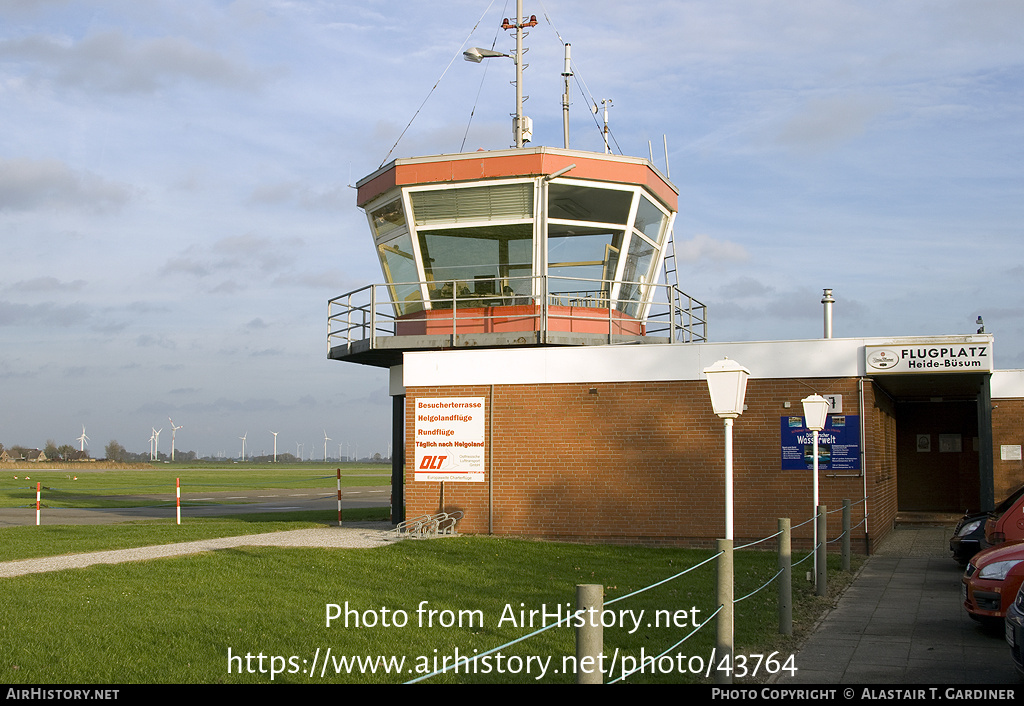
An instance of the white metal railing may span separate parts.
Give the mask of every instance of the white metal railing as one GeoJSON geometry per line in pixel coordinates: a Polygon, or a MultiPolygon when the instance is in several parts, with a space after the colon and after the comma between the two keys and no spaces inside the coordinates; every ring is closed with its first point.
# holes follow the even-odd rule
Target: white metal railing
{"type": "Polygon", "coordinates": [[[440,281],[371,284],[331,299],[328,303],[328,348],[360,341],[369,341],[370,348],[376,348],[376,340],[381,337],[429,334],[454,336],[463,333],[500,328],[505,331],[569,331],[581,328],[609,336],[640,335],[687,343],[707,341],[707,306],[672,285],[565,277],[548,275],[533,277],[480,278],[440,281]],[[398,292],[412,292],[404,300],[394,301],[398,292]],[[522,320],[522,328],[516,328],[516,319],[522,320]],[[623,296],[629,290],[635,297],[623,296]],[[518,311],[508,307],[525,307],[518,311]]]}

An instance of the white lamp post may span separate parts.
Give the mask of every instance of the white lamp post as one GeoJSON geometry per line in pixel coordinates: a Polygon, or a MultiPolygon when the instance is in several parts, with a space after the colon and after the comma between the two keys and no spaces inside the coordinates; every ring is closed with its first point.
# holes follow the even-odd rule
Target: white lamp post
{"type": "MultiPolygon", "coordinates": [[[[733,542],[733,479],[732,434],[733,419],[742,414],[747,380],[749,371],[735,362],[726,358],[704,369],[715,414],[725,421],[725,445],[726,539],[718,540],[717,545],[720,552],[717,581],[717,592],[716,601],[721,607],[716,623],[716,648],[729,665],[732,661],[734,638],[733,594],[734,590],[733,542]]],[[[728,684],[732,682],[731,671],[715,669],[715,683],[728,684]]]]}
{"type": "Polygon", "coordinates": [[[733,479],[732,434],[733,419],[742,414],[747,380],[750,374],[748,370],[734,361],[726,358],[703,370],[706,375],[714,413],[725,421],[725,458],[726,508],[726,539],[733,540],[733,479]]]}
{"type": "MultiPolygon", "coordinates": [[[[813,457],[813,515],[817,515],[819,503],[819,449],[818,445],[819,433],[825,427],[827,415],[830,405],[827,399],[819,395],[815,394],[802,400],[805,422],[808,429],[812,431],[813,457]]],[[[817,583],[818,567],[818,534],[817,519],[814,523],[814,536],[813,545],[815,578],[817,583]]]]}

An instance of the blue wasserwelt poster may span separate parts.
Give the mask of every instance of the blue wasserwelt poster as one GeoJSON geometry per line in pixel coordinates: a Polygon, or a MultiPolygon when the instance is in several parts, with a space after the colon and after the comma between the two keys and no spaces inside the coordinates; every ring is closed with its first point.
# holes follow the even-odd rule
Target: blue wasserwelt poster
{"type": "MultiPolygon", "coordinates": [[[[818,444],[819,450],[819,471],[834,470],[860,470],[860,432],[859,415],[828,414],[825,427],[819,434],[818,444]]],[[[813,469],[813,447],[812,432],[805,427],[803,417],[799,415],[781,416],[781,469],[786,470],[813,469]]]]}

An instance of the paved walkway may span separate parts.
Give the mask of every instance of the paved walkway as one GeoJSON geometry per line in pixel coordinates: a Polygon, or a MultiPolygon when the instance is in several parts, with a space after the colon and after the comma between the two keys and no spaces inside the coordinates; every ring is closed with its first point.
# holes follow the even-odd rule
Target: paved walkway
{"type": "Polygon", "coordinates": [[[961,569],[951,557],[947,544],[952,528],[902,526],[890,534],[877,554],[869,558],[835,608],[826,615],[796,657],[798,672],[795,677],[780,677],[777,683],[855,684],[1016,684],[1020,683],[1001,630],[985,629],[967,616],[960,599],[961,569]]]}
{"type": "Polygon", "coordinates": [[[387,522],[353,523],[349,526],[317,528],[219,538],[120,550],[114,550],[4,562],[0,562],[0,578],[28,574],[84,567],[96,564],[110,564],[159,558],[244,546],[270,546],[368,548],[384,545],[399,540],[395,533],[387,530],[391,525],[387,522]]]}

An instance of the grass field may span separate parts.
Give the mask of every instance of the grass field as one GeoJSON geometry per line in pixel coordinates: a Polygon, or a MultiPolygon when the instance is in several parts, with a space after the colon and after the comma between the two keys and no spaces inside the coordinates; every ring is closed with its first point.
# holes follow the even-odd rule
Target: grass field
{"type": "Polygon", "coordinates": [[[314,463],[270,465],[193,463],[158,465],[146,468],[99,468],[80,463],[77,467],[56,469],[0,466],[0,507],[34,507],[37,483],[42,484],[41,501],[44,507],[58,508],[75,507],[86,508],[139,506],[146,503],[139,500],[140,496],[153,498],[158,502],[175,502],[176,478],[181,480],[183,497],[187,503],[189,494],[248,489],[295,488],[332,488],[337,486],[336,469],[341,468],[343,486],[384,486],[390,484],[390,468],[380,464],[318,464],[314,463]]]}
{"type": "MultiPolygon", "coordinates": [[[[710,552],[684,549],[577,545],[488,537],[458,537],[433,540],[410,540],[375,549],[249,548],[0,579],[0,679],[9,684],[254,683],[399,683],[417,677],[457,655],[473,656],[533,631],[518,618],[533,611],[565,611],[578,583],[603,584],[607,602],[670,577],[710,556],[710,552]],[[335,604],[343,617],[327,625],[326,616],[335,604]]],[[[298,512],[196,519],[179,526],[168,520],[85,526],[12,527],[0,529],[0,561],[334,524],[334,512],[298,512]]],[[[657,657],[714,612],[714,562],[611,607],[630,611],[605,630],[605,652],[617,655],[618,677],[625,658],[657,657]],[[654,620],[655,611],[669,611],[679,624],[669,627],[654,620]],[[628,616],[644,614],[637,627],[628,616]]],[[[333,486],[335,476],[304,464],[296,467],[114,469],[82,473],[65,502],[109,502],[176,477],[207,489],[333,486]]],[[[797,639],[777,635],[775,585],[736,604],[736,654],[775,656],[759,663],[758,681],[769,667],[800,666],[791,659],[802,626],[810,626],[828,601],[813,596],[807,582],[795,580],[797,639]]],[[[559,626],[492,655],[475,672],[434,676],[429,682],[552,683],[572,681],[562,662],[574,654],[574,630],[559,626]]],[[[713,621],[670,653],[685,655],[665,673],[632,675],[630,682],[694,683],[709,680],[687,672],[710,660],[714,639],[713,621]]],[[[745,596],[775,574],[775,554],[768,552],[737,552],[735,596],[745,596]]],[[[347,485],[387,484],[384,467],[343,468],[347,485]]],[[[387,508],[346,511],[346,520],[386,519],[387,508]]],[[[24,491],[1,478],[0,503],[18,502],[24,491]]],[[[32,480],[52,473],[51,488],[67,485],[66,471],[29,471],[32,480]]],[[[829,587],[835,591],[848,577],[833,570],[829,587]]]]}
{"type": "MultiPolygon", "coordinates": [[[[0,672],[7,683],[397,683],[416,677],[456,654],[472,656],[533,631],[519,620],[522,611],[566,609],[579,582],[605,585],[606,602],[671,576],[709,556],[709,551],[572,545],[486,537],[459,537],[436,540],[407,541],[372,550],[246,548],[182,557],[3,579],[4,609],[0,622],[0,672]],[[351,612],[326,625],[329,604],[351,612]],[[355,657],[371,659],[369,663],[342,662],[355,657]]],[[[610,608],[645,612],[639,628],[629,619],[604,631],[605,652],[623,657],[656,656],[689,633],[692,628],[656,626],[653,611],[667,610],[701,622],[712,614],[714,567],[710,564],[610,608]]],[[[437,675],[430,682],[551,683],[573,681],[563,670],[563,659],[574,653],[574,630],[559,626],[491,656],[488,673],[437,675]]],[[[785,664],[797,642],[776,635],[775,588],[771,587],[736,605],[736,654],[775,654],[775,669],[785,664]]],[[[736,557],[737,595],[744,595],[774,574],[774,554],[742,551],[736,557]]],[[[672,652],[682,654],[691,669],[709,660],[714,642],[713,621],[672,652]]],[[[671,673],[635,675],[628,682],[696,683],[707,679],[672,668],[671,673]]],[[[795,583],[799,615],[818,609],[805,583],[795,583]]]]}

